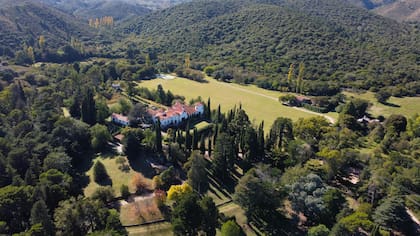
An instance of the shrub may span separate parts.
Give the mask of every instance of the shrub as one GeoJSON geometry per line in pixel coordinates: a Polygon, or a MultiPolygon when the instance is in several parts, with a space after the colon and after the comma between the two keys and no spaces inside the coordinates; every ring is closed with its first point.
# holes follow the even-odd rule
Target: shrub
{"type": "Polygon", "coordinates": [[[98,161],[97,161],[94,166],[93,172],[94,176],[94,181],[98,183],[105,180],[109,177],[105,167],[102,162],[98,161]]]}
{"type": "Polygon", "coordinates": [[[129,189],[129,187],[128,186],[123,184],[122,186],[121,184],[120,191],[121,195],[124,199],[128,198],[130,194],[129,189]]]}

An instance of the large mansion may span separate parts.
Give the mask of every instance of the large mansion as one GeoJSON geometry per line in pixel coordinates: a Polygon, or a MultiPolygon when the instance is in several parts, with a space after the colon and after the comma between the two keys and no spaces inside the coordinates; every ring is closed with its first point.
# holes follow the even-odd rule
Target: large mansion
{"type": "Polygon", "coordinates": [[[154,124],[159,120],[162,128],[167,128],[170,126],[176,126],[189,118],[193,116],[199,116],[203,115],[204,111],[204,105],[199,102],[191,106],[186,105],[181,103],[182,102],[177,101],[174,105],[166,110],[160,109],[154,109],[156,110],[151,109],[147,110],[152,117],[154,124]]]}

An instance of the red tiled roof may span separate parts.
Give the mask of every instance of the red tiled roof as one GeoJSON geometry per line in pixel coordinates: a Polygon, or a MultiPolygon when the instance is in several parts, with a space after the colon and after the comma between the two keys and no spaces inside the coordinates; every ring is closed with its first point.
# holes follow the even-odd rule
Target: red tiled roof
{"type": "Polygon", "coordinates": [[[187,106],[178,101],[176,101],[170,108],[165,111],[161,109],[155,110],[150,109],[148,110],[149,114],[155,117],[157,117],[161,120],[170,118],[176,116],[181,115],[184,111],[189,115],[193,115],[196,111],[196,106],[199,106],[203,104],[201,103],[196,103],[195,105],[191,106],[187,106]]]}
{"type": "Polygon", "coordinates": [[[308,97],[304,96],[296,96],[296,99],[299,101],[306,101],[304,100],[308,101],[306,100],[312,100],[308,97]]]}
{"type": "Polygon", "coordinates": [[[122,141],[124,137],[124,135],[120,134],[116,135],[115,134],[114,138],[120,141],[122,141]]]}
{"type": "Polygon", "coordinates": [[[185,111],[186,111],[188,115],[191,115],[195,113],[196,111],[195,106],[187,106],[189,107],[185,107],[185,111]]]}

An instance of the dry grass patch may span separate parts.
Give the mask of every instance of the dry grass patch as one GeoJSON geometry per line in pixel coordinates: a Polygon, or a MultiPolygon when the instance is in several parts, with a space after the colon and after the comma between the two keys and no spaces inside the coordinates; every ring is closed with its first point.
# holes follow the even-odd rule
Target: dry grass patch
{"type": "Polygon", "coordinates": [[[163,215],[159,209],[157,204],[153,197],[149,197],[151,198],[146,198],[135,201],[127,204],[122,205],[120,211],[120,219],[123,226],[135,225],[154,221],[163,219],[163,215]]]}
{"type": "Polygon", "coordinates": [[[163,236],[161,235],[168,236],[172,236],[173,234],[171,224],[167,222],[164,222],[156,224],[142,226],[130,227],[125,228],[128,232],[130,236],[163,236]]]}

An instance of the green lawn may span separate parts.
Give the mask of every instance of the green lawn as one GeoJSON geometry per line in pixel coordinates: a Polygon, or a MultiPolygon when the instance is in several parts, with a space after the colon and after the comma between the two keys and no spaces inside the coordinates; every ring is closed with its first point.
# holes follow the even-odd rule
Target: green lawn
{"type": "MultiPolygon", "coordinates": [[[[120,196],[120,186],[124,184],[129,186],[130,191],[134,193],[134,187],[131,183],[131,180],[134,174],[140,172],[146,176],[147,176],[143,171],[139,171],[138,168],[134,168],[137,170],[133,170],[133,163],[130,163],[130,167],[128,171],[123,171],[119,169],[119,165],[115,162],[118,156],[106,155],[108,156],[99,156],[93,160],[93,164],[89,171],[85,174],[89,177],[90,181],[84,190],[85,196],[89,197],[100,185],[93,180],[93,166],[95,162],[99,160],[103,163],[110,178],[112,182],[112,186],[115,191],[116,196],[120,196]]],[[[140,164],[136,163],[135,166],[140,166],[140,164]]],[[[150,183],[151,185],[151,179],[149,179],[150,183]]],[[[128,164],[128,160],[126,163],[128,164]]],[[[122,157],[125,158],[127,157],[122,157]]],[[[145,170],[148,171],[150,170],[145,170]]]]}
{"type": "Polygon", "coordinates": [[[410,117],[417,113],[420,113],[420,97],[406,97],[402,98],[392,97],[387,101],[391,104],[394,104],[394,106],[390,106],[378,103],[374,96],[374,93],[370,92],[360,93],[343,92],[346,96],[359,98],[367,100],[374,105],[368,110],[373,116],[377,116],[382,115],[386,117],[393,114],[400,114],[405,116],[410,117]]]}
{"type": "Polygon", "coordinates": [[[241,104],[249,116],[251,121],[255,121],[258,125],[263,119],[265,122],[265,130],[268,131],[276,118],[281,116],[290,118],[294,120],[303,117],[312,117],[315,115],[282,105],[278,100],[279,96],[283,95],[283,93],[274,91],[270,91],[255,87],[256,86],[246,86],[235,84],[225,83],[209,78],[208,79],[208,83],[201,83],[181,78],[176,78],[178,79],[170,80],[157,79],[146,81],[142,81],[138,86],[146,87],[150,89],[156,89],[159,84],[161,84],[165,90],[169,90],[173,93],[182,95],[186,97],[186,101],[200,96],[205,102],[210,96],[212,109],[216,109],[220,103],[222,112],[225,112],[232,108],[236,105],[237,107],[241,104]]]}
{"type": "Polygon", "coordinates": [[[62,109],[64,117],[71,117],[71,116],[68,109],[64,107],[62,107],[62,109]]]}
{"type": "Polygon", "coordinates": [[[194,126],[196,129],[197,127],[197,131],[199,132],[207,129],[211,127],[213,125],[205,121],[203,121],[199,123],[194,126]]]}

